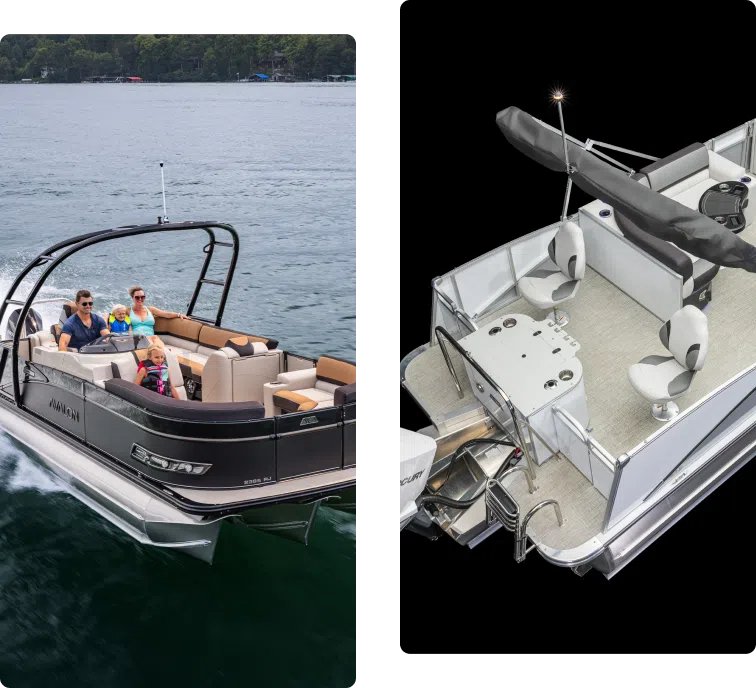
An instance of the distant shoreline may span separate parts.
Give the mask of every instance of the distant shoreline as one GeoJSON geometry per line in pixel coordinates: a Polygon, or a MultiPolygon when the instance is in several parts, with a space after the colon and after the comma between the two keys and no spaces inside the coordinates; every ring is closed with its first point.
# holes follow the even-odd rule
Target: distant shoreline
{"type": "MultiPolygon", "coordinates": [[[[149,82],[145,81],[140,84],[128,84],[129,86],[150,85],[157,85],[216,84],[266,84],[285,85],[308,84],[356,84],[356,80],[346,81],[339,81],[304,80],[300,81],[274,81],[270,82],[260,81],[153,81],[149,82]]],[[[100,86],[104,85],[115,86],[122,86],[127,84],[108,82],[51,82],[41,80],[25,82],[18,81],[10,82],[4,82],[0,81],[0,86],[15,85],[64,85],[68,86],[75,85],[87,85],[100,86]]]]}

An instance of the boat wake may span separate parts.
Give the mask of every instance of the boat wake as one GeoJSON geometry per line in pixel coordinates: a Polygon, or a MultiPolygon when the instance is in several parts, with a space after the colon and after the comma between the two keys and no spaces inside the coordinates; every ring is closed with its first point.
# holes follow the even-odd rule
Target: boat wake
{"type": "Polygon", "coordinates": [[[66,487],[64,483],[40,466],[17,446],[10,437],[0,430],[0,483],[7,492],[17,492],[32,490],[42,493],[67,492],[66,487]]]}

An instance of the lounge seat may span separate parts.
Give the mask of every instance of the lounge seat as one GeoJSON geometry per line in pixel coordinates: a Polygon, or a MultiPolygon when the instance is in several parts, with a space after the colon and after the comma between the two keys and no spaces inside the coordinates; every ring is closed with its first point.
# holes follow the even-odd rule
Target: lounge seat
{"type": "MultiPolygon", "coordinates": [[[[581,208],[581,226],[584,230],[589,253],[598,265],[597,270],[658,316],[666,320],[683,305],[694,305],[703,309],[712,298],[714,279],[721,267],[686,252],[670,242],[648,233],[625,216],[601,201],[597,200],[581,208]],[[634,289],[632,282],[637,280],[639,269],[629,267],[628,255],[618,259],[617,251],[623,248],[617,244],[612,250],[604,241],[597,225],[617,234],[681,278],[681,287],[678,294],[676,285],[674,294],[668,293],[670,286],[666,278],[649,278],[649,270],[643,273],[647,281],[651,279],[648,289],[634,289]],[[663,306],[656,297],[660,289],[664,289],[663,306]]],[[[632,176],[635,181],[698,212],[700,199],[706,190],[723,181],[735,181],[748,177],[744,168],[708,149],[702,143],[695,143],[647,166],[632,176]]],[[[749,198],[744,212],[747,224],[753,221],[756,210],[756,201],[749,198]]],[[[743,182],[756,195],[756,179],[751,176],[751,181],[743,182]]]]}
{"type": "Polygon", "coordinates": [[[264,401],[267,417],[295,411],[306,411],[356,402],[356,367],[354,363],[326,356],[322,356],[314,368],[294,371],[278,374],[276,382],[264,384],[264,401]]]}
{"type": "MultiPolygon", "coordinates": [[[[715,184],[727,181],[739,181],[742,177],[747,176],[745,168],[706,148],[705,144],[695,143],[675,153],[659,160],[640,170],[633,178],[652,189],[698,212],[700,200],[706,190],[715,184]]],[[[748,204],[745,210],[746,226],[753,221],[756,213],[756,202],[748,204]]],[[[749,188],[749,193],[756,183],[753,179],[749,182],[744,182],[749,188]]]]}
{"type": "Polygon", "coordinates": [[[261,403],[255,402],[223,403],[200,403],[183,400],[178,400],[164,396],[123,379],[110,379],[105,384],[105,390],[141,408],[163,416],[186,420],[212,422],[222,422],[252,420],[264,417],[264,409],[261,403]]]}

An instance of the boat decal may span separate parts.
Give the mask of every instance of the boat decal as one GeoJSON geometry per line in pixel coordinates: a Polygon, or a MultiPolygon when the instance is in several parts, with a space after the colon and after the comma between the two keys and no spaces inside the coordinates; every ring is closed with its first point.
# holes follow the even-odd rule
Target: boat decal
{"type": "Polygon", "coordinates": [[[318,420],[316,416],[308,416],[304,418],[303,418],[300,424],[300,427],[308,425],[317,424],[318,420]]]}
{"type": "Polygon", "coordinates": [[[49,407],[71,419],[79,423],[79,411],[73,409],[62,402],[58,401],[52,396],[49,403],[49,407]]]}

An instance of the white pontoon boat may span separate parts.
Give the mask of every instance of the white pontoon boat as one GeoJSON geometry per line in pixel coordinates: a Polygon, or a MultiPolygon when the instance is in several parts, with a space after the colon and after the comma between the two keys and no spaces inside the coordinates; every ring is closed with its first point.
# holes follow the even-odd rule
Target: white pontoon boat
{"type": "Polygon", "coordinates": [[[571,568],[580,575],[593,568],[610,578],[748,461],[756,451],[756,352],[751,345],[756,319],[756,256],[755,191],[756,140],[753,120],[703,143],[696,143],[660,159],[600,142],[578,141],[565,133],[560,92],[554,94],[561,125],[558,129],[511,106],[497,115],[497,123],[512,146],[550,169],[568,173],[562,219],[477,258],[434,280],[430,341],[405,356],[401,363],[401,384],[433,423],[418,433],[401,430],[401,526],[435,539],[443,533],[471,548],[503,528],[514,533],[514,557],[519,563],[533,550],[555,565],[571,568]],[[653,161],[637,172],[598,149],[616,150],[653,161]],[[568,217],[567,210],[572,183],[596,199],[568,217]]]}

